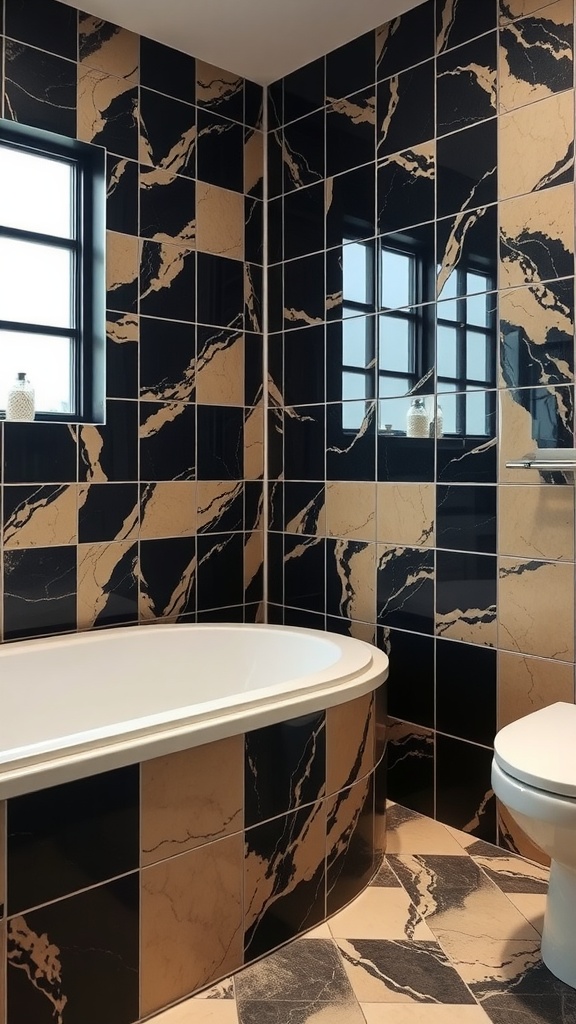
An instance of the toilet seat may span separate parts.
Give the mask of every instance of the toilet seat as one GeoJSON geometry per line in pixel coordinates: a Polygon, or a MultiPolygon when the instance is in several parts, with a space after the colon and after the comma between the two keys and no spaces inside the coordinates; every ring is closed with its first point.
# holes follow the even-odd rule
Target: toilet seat
{"type": "Polygon", "coordinates": [[[494,760],[501,769],[513,778],[545,792],[576,798],[576,705],[560,702],[532,713],[504,727],[496,736],[494,760]]]}

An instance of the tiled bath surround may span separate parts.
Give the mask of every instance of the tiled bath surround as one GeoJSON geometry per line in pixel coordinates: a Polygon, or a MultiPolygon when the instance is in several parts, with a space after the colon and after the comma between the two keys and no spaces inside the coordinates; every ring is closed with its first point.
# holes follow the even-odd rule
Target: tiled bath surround
{"type": "Polygon", "coordinates": [[[52,0],[8,0],[1,4],[0,112],[6,117],[107,147],[107,404],[105,425],[2,424],[2,488],[3,638],[7,640],[138,621],[227,618],[252,621],[261,615],[263,546],[262,513],[263,444],[261,347],[262,207],[262,88],[219,69],[52,0]]]}
{"type": "Polygon", "coordinates": [[[374,784],[383,753],[381,697],[370,694],[343,705],[231,738],[9,800],[0,805],[0,946],[8,951],[0,960],[0,1024],[54,1024],[132,1024],[230,973],[322,921],[351,900],[369,883],[381,857],[384,831],[383,779],[374,784]]]}
{"type": "Polygon", "coordinates": [[[505,814],[498,818],[489,778],[496,728],[548,703],[574,700],[574,487],[562,477],[548,481],[535,472],[508,470],[504,464],[534,448],[574,445],[574,165],[573,0],[427,0],[413,10],[295,72],[269,88],[269,324],[270,620],[330,628],[378,642],[391,656],[389,782],[391,798],[489,841],[537,855],[505,814]],[[409,393],[423,396],[434,428],[435,402],[443,408],[443,436],[405,437],[409,393]],[[409,255],[409,274],[393,261],[398,252],[409,255]]]}

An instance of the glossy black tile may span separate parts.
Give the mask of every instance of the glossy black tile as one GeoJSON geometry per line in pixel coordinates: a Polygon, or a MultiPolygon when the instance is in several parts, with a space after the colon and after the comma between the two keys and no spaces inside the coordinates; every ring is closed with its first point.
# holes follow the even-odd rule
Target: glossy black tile
{"type": "Polygon", "coordinates": [[[196,610],[197,551],[195,538],[171,538],[155,540],[141,540],[140,545],[140,617],[147,620],[166,617],[174,618],[181,615],[192,613],[196,610]]]}
{"type": "Polygon", "coordinates": [[[4,552],[4,640],[30,637],[76,630],[76,549],[72,546],[56,546],[48,548],[35,548],[24,550],[9,550],[4,552]]]}
{"type": "Polygon", "coordinates": [[[500,101],[502,109],[511,109],[540,97],[572,88],[573,78],[573,11],[569,4],[559,4],[555,8],[548,4],[549,10],[540,10],[508,27],[503,28],[500,33],[501,63],[501,88],[500,101]]]}
{"type": "Polygon", "coordinates": [[[437,60],[437,134],[442,135],[494,116],[496,111],[497,32],[493,31],[461,46],[440,55],[437,60]]]}
{"type": "Polygon", "coordinates": [[[288,480],[314,480],[325,479],[325,408],[322,404],[287,408],[284,415],[284,477],[288,480]]]}
{"type": "Polygon", "coordinates": [[[327,54],[326,61],[326,96],[329,101],[347,96],[369,86],[373,85],[376,79],[375,64],[375,34],[371,30],[327,54]]]}
{"type": "Polygon", "coordinates": [[[325,91],[325,57],[320,58],[300,68],[288,75],[282,80],[283,86],[283,101],[284,123],[287,124],[316,110],[324,105],[325,91]]]}
{"type": "Polygon", "coordinates": [[[465,212],[437,222],[438,297],[450,298],[475,292],[490,291],[496,287],[497,261],[497,206],[493,205],[465,212]]]}
{"type": "Polygon", "coordinates": [[[326,414],[326,479],[342,481],[349,480],[375,480],[376,432],[376,408],[374,402],[358,401],[347,401],[342,403],[328,404],[326,414]]]}
{"type": "Polygon", "coordinates": [[[517,289],[502,296],[500,327],[500,366],[503,379],[507,387],[531,387],[539,385],[560,385],[573,383],[574,374],[573,328],[574,324],[574,280],[570,278],[562,281],[553,281],[545,284],[537,283],[526,289],[517,289]]]}
{"type": "Polygon", "coordinates": [[[543,388],[510,389],[509,395],[515,403],[529,414],[531,421],[531,436],[537,448],[571,447],[573,443],[574,421],[574,396],[572,387],[557,387],[553,389],[543,388]]]}
{"type": "Polygon", "coordinates": [[[270,131],[267,136],[266,155],[268,178],[268,196],[271,198],[280,195],[284,189],[284,166],[283,143],[283,133],[281,129],[270,131]]]}
{"type": "Polygon", "coordinates": [[[435,50],[434,15],[434,0],[428,0],[413,10],[409,10],[385,23],[376,30],[377,81],[380,81],[433,57],[435,50]]]}
{"type": "Polygon", "coordinates": [[[198,268],[197,283],[198,292],[197,315],[199,323],[225,327],[241,327],[243,323],[244,295],[244,283],[243,266],[239,261],[204,253],[197,253],[198,268]]]}
{"type": "Polygon", "coordinates": [[[283,259],[288,260],[324,250],[324,184],[320,183],[286,194],[283,199],[283,217],[284,221],[283,240],[283,259]]]}
{"type": "Polygon", "coordinates": [[[457,132],[438,140],[437,147],[437,216],[441,217],[497,202],[497,120],[494,118],[469,128],[462,132],[457,132]]]}
{"type": "Polygon", "coordinates": [[[419,633],[430,634],[434,633],[434,552],[430,550],[379,545],[377,561],[377,620],[380,625],[412,630],[419,633]]]}
{"type": "MultiPolygon", "coordinates": [[[[283,290],[284,267],[280,264],[273,266],[269,266],[267,271],[268,291],[268,326],[271,333],[283,330],[284,321],[283,290]]],[[[321,278],[323,280],[323,272],[321,278]]]]}
{"type": "Polygon", "coordinates": [[[81,426],[79,433],[79,479],[89,482],[122,482],[136,480],[138,476],[138,445],[137,436],[138,406],[136,402],[114,400],[106,402],[106,423],[98,426],[81,426]]]}
{"type": "Polygon", "coordinates": [[[244,263],[244,296],[245,300],[244,313],[245,326],[250,330],[256,332],[264,332],[263,305],[263,268],[256,264],[244,263]]]}
{"type": "MultiPolygon", "coordinates": [[[[195,272],[196,254],[181,245],[166,244],[153,241],[142,241],[141,247],[139,287],[140,291],[140,313],[147,315],[191,322],[195,321],[195,272]]],[[[200,274],[200,260],[205,258],[203,254],[197,254],[200,274]]]]}
{"type": "Polygon", "coordinates": [[[440,549],[436,555],[436,634],[441,637],[496,647],[497,601],[497,571],[496,558],[490,555],[444,551],[440,549]]]}
{"type": "Polygon", "coordinates": [[[377,90],[377,149],[379,157],[398,152],[431,140],[434,136],[434,61],[430,60],[406,71],[402,72],[379,84],[377,90]]]}
{"type": "Polygon", "coordinates": [[[195,478],[195,458],[196,410],[193,404],[175,403],[166,404],[140,401],[140,479],[145,481],[172,480],[190,480],[195,478]]]}
{"type": "Polygon", "coordinates": [[[196,328],[189,324],[147,317],[140,317],[140,396],[149,401],[171,401],[186,402],[194,400],[195,388],[196,328]]]}
{"type": "Polygon", "coordinates": [[[140,159],[142,163],[189,177],[195,177],[196,141],[197,137],[196,112],[193,106],[146,88],[140,88],[140,159]]]}
{"type": "Polygon", "coordinates": [[[8,119],[53,132],[71,137],[76,137],[76,111],[77,93],[75,64],[62,58],[7,39],[4,48],[4,73],[5,77],[4,116],[8,119]]]}
{"type": "Polygon", "coordinates": [[[225,533],[225,534],[199,536],[197,541],[198,561],[198,611],[226,605],[240,604],[244,600],[243,577],[243,561],[244,555],[243,538],[241,533],[225,533]]]}
{"type": "Polygon", "coordinates": [[[3,541],[6,548],[41,547],[56,543],[65,544],[76,542],[76,490],[75,486],[53,484],[49,485],[6,486],[3,493],[3,541]]]}
{"type": "Polygon", "coordinates": [[[368,778],[339,793],[327,807],[327,913],[332,914],[347,904],[365,888],[374,872],[375,862],[374,837],[374,793],[372,779],[368,778]]]}
{"type": "Polygon", "coordinates": [[[244,192],[243,154],[244,150],[244,132],[242,126],[207,110],[199,109],[197,121],[198,137],[197,172],[199,180],[238,192],[244,192]]]}
{"type": "Polygon", "coordinates": [[[283,134],[284,183],[285,191],[323,181],[325,165],[325,114],[323,108],[285,127],[283,134]]]}
{"type": "Polygon", "coordinates": [[[198,526],[197,530],[198,534],[209,533],[228,533],[243,530],[244,516],[244,483],[225,483],[219,482],[211,486],[201,488],[197,500],[198,526]]]}
{"type": "Polygon", "coordinates": [[[198,480],[231,480],[243,478],[243,444],[244,424],[243,409],[229,406],[202,405],[197,408],[198,426],[198,437],[203,439],[198,451],[198,480]]]}
{"type": "Polygon", "coordinates": [[[322,630],[326,630],[326,618],[323,614],[289,608],[285,608],[282,621],[284,625],[291,626],[298,628],[306,628],[322,630]]]}
{"type": "MultiPolygon", "coordinates": [[[[396,482],[429,482],[434,480],[434,438],[410,438],[379,429],[377,436],[377,469],[379,481],[396,482]]],[[[398,423],[401,431],[410,403],[407,399],[389,399],[379,402],[379,422],[384,425],[398,423]]]]}
{"type": "Polygon", "coordinates": [[[317,712],[246,733],[244,777],[245,793],[245,828],[249,827],[318,800],[324,795],[326,778],[326,741],[324,712],[317,712]]]}
{"type": "Polygon", "coordinates": [[[245,194],[262,200],[264,188],[264,171],[266,162],[265,153],[265,141],[263,133],[247,126],[244,130],[244,190],[245,194]]]}
{"type": "Polygon", "coordinates": [[[378,232],[383,233],[395,231],[411,225],[433,220],[435,211],[435,187],[436,171],[434,142],[430,142],[399,153],[384,157],[378,162],[377,183],[377,200],[378,232]]]}
{"type": "Polygon", "coordinates": [[[270,199],[267,205],[268,237],[268,257],[271,264],[282,262],[283,249],[284,227],[283,210],[284,212],[284,199],[281,197],[270,199]]]}
{"type": "Polygon", "coordinates": [[[264,211],[263,204],[259,199],[246,197],[244,201],[245,219],[245,257],[250,263],[263,264],[264,259],[263,240],[263,231],[264,211]]]}
{"type": "Polygon", "coordinates": [[[245,354],[244,369],[245,405],[251,407],[256,406],[263,397],[263,339],[261,334],[246,332],[244,339],[245,354]]]}
{"type": "Polygon", "coordinates": [[[268,444],[267,461],[268,473],[271,480],[279,480],[283,474],[283,450],[284,428],[284,413],[282,409],[278,407],[274,407],[267,412],[268,422],[268,444]]]}
{"type": "Polygon", "coordinates": [[[340,620],[373,621],[375,613],[374,588],[374,567],[375,549],[373,544],[360,541],[328,538],[326,542],[326,610],[329,615],[340,620]]]}
{"type": "Polygon", "coordinates": [[[138,486],[135,482],[124,484],[90,484],[80,489],[78,503],[78,543],[95,543],[115,540],[120,541],[128,539],[136,530],[138,522],[138,486]]]}
{"type": "Polygon", "coordinates": [[[199,107],[239,122],[243,124],[244,116],[244,80],[233,73],[204,62],[197,59],[196,66],[196,102],[199,107]]]}
{"type": "Polygon", "coordinates": [[[77,479],[76,458],[77,447],[75,427],[63,424],[44,424],[39,428],[38,424],[18,423],[4,423],[4,458],[3,481],[8,484],[24,483],[73,482],[77,479]]]}
{"type": "Polygon", "coordinates": [[[392,717],[430,728],[434,728],[434,687],[435,683],[434,640],[431,636],[423,636],[386,627],[378,627],[378,646],[385,651],[394,666],[387,685],[388,695],[388,711],[392,717]]]}
{"type": "Polygon", "coordinates": [[[345,99],[336,100],[329,104],[326,110],[326,172],[329,177],[373,161],[375,154],[376,104],[375,88],[359,92],[345,99]]]}
{"type": "Polygon", "coordinates": [[[287,482],[281,485],[282,490],[274,496],[279,505],[276,514],[276,528],[280,529],[292,534],[308,534],[314,536],[324,532],[321,526],[323,519],[325,498],[324,494],[325,490],[323,482],[287,482]]]}
{"type": "Polygon", "coordinates": [[[138,545],[134,544],[87,545],[79,548],[78,566],[79,626],[84,628],[131,623],[136,623],[138,616],[138,594],[139,580],[138,545]]]}
{"type": "Polygon", "coordinates": [[[323,538],[307,537],[284,535],[284,605],[323,614],[325,605],[325,542],[323,538]]]}
{"type": "Polygon", "coordinates": [[[273,131],[283,124],[283,87],[282,80],[280,79],[268,86],[266,99],[268,118],[268,127],[269,131],[273,131]]]}
{"type": "Polygon", "coordinates": [[[497,463],[496,420],[496,392],[473,391],[465,394],[443,394],[439,395],[446,425],[457,423],[454,432],[437,440],[437,479],[445,483],[496,483],[497,463]]]}
{"type": "Polygon", "coordinates": [[[495,487],[462,485],[448,486],[438,484],[436,494],[436,547],[441,548],[482,553],[496,553],[496,518],[497,500],[495,487]]]}
{"type": "Polygon", "coordinates": [[[134,160],[138,159],[138,110],[139,96],[134,74],[123,79],[81,65],[78,88],[78,136],[84,140],[103,146],[110,152],[134,160]]]}
{"type": "Polygon", "coordinates": [[[140,41],[140,84],[147,89],[166,94],[171,97],[191,103],[195,103],[195,58],[151,39],[141,36],[140,41]]]}
{"type": "Polygon", "coordinates": [[[195,211],[195,182],[187,178],[175,175],[167,171],[148,168],[144,165],[140,168],[140,201],[139,210],[140,236],[160,242],[175,242],[190,247],[194,246],[196,232],[195,211]]]}
{"type": "Polygon", "coordinates": [[[135,162],[107,154],[106,225],[108,229],[126,234],[138,235],[138,166],[135,162]]]}
{"type": "Polygon", "coordinates": [[[497,692],[496,688],[497,658],[496,650],[469,644],[436,639],[436,729],[442,733],[488,746],[492,745],[496,730],[497,692]]]}
{"type": "Polygon", "coordinates": [[[375,174],[374,164],[369,164],[364,167],[330,178],[326,181],[326,248],[342,245],[346,240],[370,238],[375,234],[375,212],[374,208],[375,174]]]}
{"type": "Polygon", "coordinates": [[[13,919],[8,923],[7,942],[9,963],[7,983],[7,1021],[11,1024],[26,1020],[49,1024],[64,1011],[71,1024],[99,1024],[104,1019],[111,1024],[131,1024],[139,1015],[139,873],[134,873],[13,919]],[[45,961],[47,947],[53,959],[45,961]],[[114,994],[113,1006],[109,1005],[111,990],[114,994]],[[42,959],[42,967],[36,964],[38,958],[42,959]]]}
{"type": "Polygon", "coordinates": [[[338,402],[352,400],[360,394],[373,394],[375,386],[375,372],[376,320],[374,316],[360,317],[356,316],[328,324],[326,328],[326,381],[328,402],[338,402]]]}
{"type": "Polygon", "coordinates": [[[434,764],[435,742],[434,733],[421,727],[390,719],[387,750],[388,766],[387,780],[389,799],[403,806],[401,810],[408,814],[407,807],[431,817],[434,813],[434,764]]]}
{"type": "Polygon", "coordinates": [[[325,399],[325,328],[320,326],[286,332],[282,346],[284,364],[283,371],[283,392],[285,404],[289,406],[322,403],[325,399]]]}
{"type": "Polygon", "coordinates": [[[480,5],[473,0],[438,0],[436,11],[437,52],[440,53],[497,28],[498,20],[498,0],[485,0],[480,5]]]}
{"type": "Polygon", "coordinates": [[[244,83],[244,121],[246,125],[258,129],[262,128],[263,118],[264,91],[261,85],[246,79],[244,83]]]}
{"type": "Polygon", "coordinates": [[[323,252],[285,263],[283,269],[284,328],[287,329],[323,323],[325,304],[324,291],[325,258],[323,252]]]}
{"type": "Polygon", "coordinates": [[[73,61],[77,59],[77,10],[55,0],[6,0],[5,19],[5,32],[8,37],[60,56],[73,61]]]}
{"type": "Polygon", "coordinates": [[[437,780],[436,811],[439,820],[488,842],[496,843],[496,801],[491,786],[491,767],[493,750],[439,734],[436,738],[436,776],[437,780]]]}
{"type": "Polygon", "coordinates": [[[262,528],[263,515],[264,511],[264,485],[262,481],[246,481],[244,485],[244,521],[246,530],[257,530],[262,528]]]}

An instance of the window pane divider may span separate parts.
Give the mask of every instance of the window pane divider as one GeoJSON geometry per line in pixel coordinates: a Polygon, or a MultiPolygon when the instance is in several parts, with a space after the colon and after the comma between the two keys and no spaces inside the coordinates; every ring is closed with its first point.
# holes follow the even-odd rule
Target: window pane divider
{"type": "Polygon", "coordinates": [[[61,248],[75,252],[79,250],[79,246],[76,239],[66,239],[61,237],[25,230],[4,226],[0,226],[0,236],[20,241],[25,241],[50,246],[56,248],[61,248]]]}
{"type": "Polygon", "coordinates": [[[66,337],[74,339],[79,338],[79,330],[69,327],[57,327],[19,321],[0,320],[0,330],[33,334],[37,334],[58,337],[66,337]]]}

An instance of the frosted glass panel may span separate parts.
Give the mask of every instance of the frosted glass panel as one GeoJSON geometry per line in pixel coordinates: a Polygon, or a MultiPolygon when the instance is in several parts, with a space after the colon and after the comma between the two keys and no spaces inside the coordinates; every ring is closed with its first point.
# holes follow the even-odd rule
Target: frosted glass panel
{"type": "Polygon", "coordinates": [[[36,411],[65,413],[70,412],[72,399],[70,382],[71,372],[72,346],[69,339],[4,331],[0,331],[0,408],[5,409],[7,392],[12,385],[18,372],[25,372],[35,390],[36,411]]]}
{"type": "Polygon", "coordinates": [[[64,328],[72,326],[71,283],[72,255],[69,251],[35,243],[0,237],[0,319],[64,328]]]}
{"type": "Polygon", "coordinates": [[[5,146],[0,146],[0,223],[5,226],[68,238],[72,237],[72,168],[69,164],[5,146]]]}

